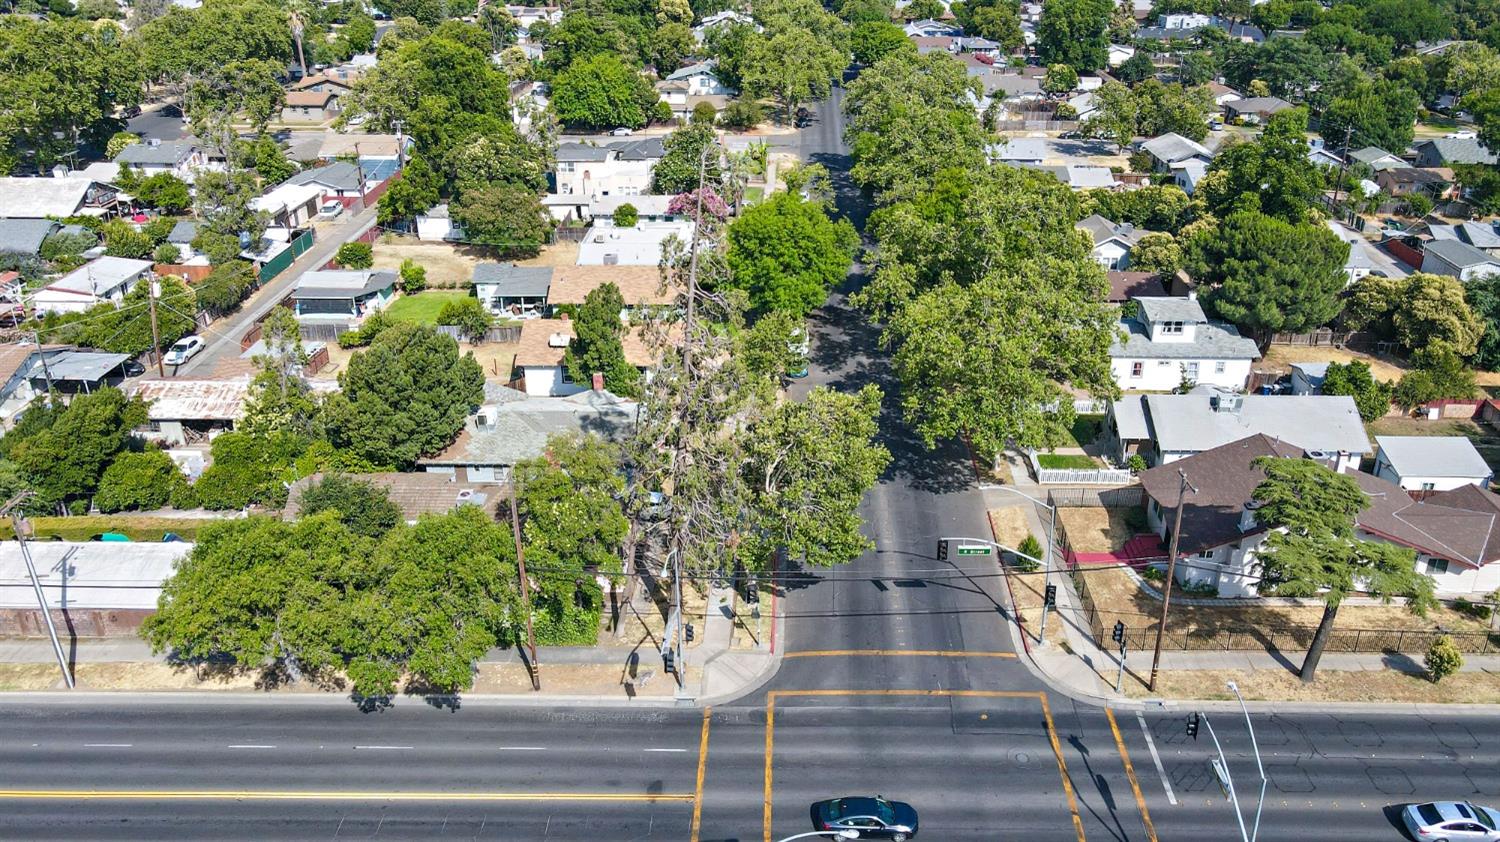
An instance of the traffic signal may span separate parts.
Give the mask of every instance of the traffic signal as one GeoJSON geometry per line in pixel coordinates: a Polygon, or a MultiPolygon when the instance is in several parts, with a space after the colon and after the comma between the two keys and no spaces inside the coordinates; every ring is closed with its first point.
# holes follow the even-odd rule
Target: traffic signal
{"type": "Polygon", "coordinates": [[[1196,712],[1192,712],[1188,717],[1186,721],[1186,735],[1196,740],[1199,728],[1200,720],[1200,714],[1196,712]]]}
{"type": "Polygon", "coordinates": [[[662,652],[663,660],[663,667],[665,672],[669,674],[676,674],[675,654],[673,650],[669,649],[662,652]]]}
{"type": "Polygon", "coordinates": [[[1057,586],[1053,584],[1049,584],[1045,586],[1044,599],[1045,606],[1052,607],[1056,607],[1056,602],[1057,586]]]}
{"type": "Polygon", "coordinates": [[[942,561],[946,561],[948,558],[948,546],[945,540],[939,539],[937,546],[937,560],[942,561]]]}
{"type": "Polygon", "coordinates": [[[1119,644],[1123,644],[1125,628],[1123,621],[1117,621],[1113,628],[1111,637],[1113,642],[1119,644]]]}
{"type": "Polygon", "coordinates": [[[689,643],[694,642],[695,632],[693,624],[685,624],[684,631],[685,641],[689,643]]]}

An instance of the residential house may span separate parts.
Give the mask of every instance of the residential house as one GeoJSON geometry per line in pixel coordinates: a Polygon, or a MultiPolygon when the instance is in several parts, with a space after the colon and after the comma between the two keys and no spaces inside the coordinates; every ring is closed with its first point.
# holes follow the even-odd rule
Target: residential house
{"type": "Polygon", "coordinates": [[[1291,395],[1312,395],[1321,394],[1329,363],[1325,362],[1302,362],[1291,364],[1291,395]]]}
{"type": "Polygon", "coordinates": [[[1259,433],[1324,456],[1337,471],[1357,471],[1362,459],[1374,453],[1352,397],[1317,395],[1300,396],[1228,394],[1204,385],[1184,395],[1172,394],[1130,395],[1110,405],[1111,429],[1116,439],[1118,457],[1122,462],[1132,453],[1141,453],[1150,465],[1163,465],[1259,433]]]}
{"type": "Polygon", "coordinates": [[[545,112],[550,104],[550,86],[543,82],[524,80],[511,83],[510,94],[513,121],[517,129],[524,134],[531,129],[533,115],[545,112]]]}
{"type": "Polygon", "coordinates": [[[1377,147],[1368,146],[1349,153],[1348,157],[1351,163],[1358,163],[1369,167],[1376,172],[1391,169],[1407,167],[1407,162],[1400,158],[1377,147]]]}
{"type": "Polygon", "coordinates": [[[654,164],[664,156],[665,150],[661,138],[646,138],[602,146],[569,142],[560,144],[557,153],[554,177],[556,193],[591,197],[602,195],[637,195],[649,192],[654,164]]]}
{"type": "Polygon", "coordinates": [[[1209,165],[1198,158],[1194,158],[1172,164],[1170,169],[1173,177],[1173,183],[1190,196],[1194,194],[1197,186],[1207,174],[1209,165]]]}
{"type": "Polygon", "coordinates": [[[1222,108],[1226,103],[1243,98],[1242,94],[1235,89],[1216,81],[1209,81],[1207,86],[1216,106],[1222,108]]]}
{"type": "Polygon", "coordinates": [[[1495,220],[1485,221],[1476,221],[1470,220],[1454,224],[1423,223],[1433,240],[1451,240],[1465,243],[1494,256],[1500,257],[1500,225],[1495,220]]]}
{"type": "MultiPolygon", "coordinates": [[[[1179,581],[1215,588],[1222,597],[1256,597],[1261,570],[1256,555],[1269,530],[1256,516],[1255,490],[1266,476],[1253,462],[1259,457],[1310,459],[1328,464],[1325,456],[1264,435],[1254,435],[1141,474],[1141,483],[1147,497],[1147,520],[1152,530],[1167,543],[1180,505],[1182,521],[1177,544],[1183,560],[1177,567],[1179,581]],[[1181,470],[1193,488],[1182,495],[1181,470]]],[[[1350,475],[1368,498],[1368,505],[1354,517],[1356,538],[1387,542],[1416,551],[1415,569],[1431,578],[1439,595],[1472,595],[1493,592],[1500,580],[1500,497],[1471,483],[1433,493],[1417,503],[1396,484],[1371,474],[1355,473],[1350,475]]]]}
{"type": "Polygon", "coordinates": [[[1448,167],[1464,164],[1483,164],[1493,166],[1500,162],[1500,157],[1488,149],[1476,138],[1436,138],[1417,142],[1414,146],[1416,153],[1415,165],[1419,167],[1448,167]]]}
{"type": "Polygon", "coordinates": [[[1157,25],[1163,29],[1172,30],[1184,30],[1191,31],[1208,27],[1214,22],[1213,16],[1200,13],[1172,13],[1162,15],[1158,18],[1157,25]]]}
{"type": "Polygon", "coordinates": [[[1107,65],[1111,68],[1117,68],[1134,56],[1136,50],[1133,46],[1116,44],[1110,44],[1108,48],[1107,59],[1107,65]]]}
{"type": "Polygon", "coordinates": [[[1154,232],[1138,229],[1128,223],[1115,223],[1098,214],[1092,214],[1075,224],[1075,229],[1089,234],[1093,242],[1091,255],[1096,263],[1109,270],[1121,270],[1129,267],[1130,252],[1142,236],[1154,232]]]}
{"type": "Polygon", "coordinates": [[[321,188],[320,203],[337,200],[347,208],[362,209],[364,197],[370,194],[381,182],[373,179],[365,172],[366,168],[358,164],[346,161],[336,161],[325,165],[304,170],[291,176],[284,184],[289,185],[310,185],[321,188]]]}
{"type": "MultiPolygon", "coordinates": [[[[1094,92],[1090,90],[1070,97],[1066,100],[1068,106],[1072,108],[1077,115],[1075,119],[1080,122],[1085,121],[1096,114],[1098,109],[1094,92]]],[[[1084,77],[1088,78],[1098,78],[1096,77],[1084,77]]]]}
{"type": "Polygon", "coordinates": [[[419,241],[463,241],[467,234],[452,220],[449,203],[441,203],[416,217],[416,230],[419,241]]]}
{"type": "Polygon", "coordinates": [[[251,200],[249,204],[253,210],[266,212],[273,226],[288,229],[308,227],[319,212],[324,194],[324,188],[315,184],[299,184],[288,181],[251,200]]]}
{"type": "Polygon", "coordinates": [[[336,118],[341,111],[339,97],[331,90],[296,90],[285,93],[281,114],[282,123],[324,123],[336,118]]]}
{"type": "Polygon", "coordinates": [[[365,316],[388,305],[395,293],[396,273],[390,270],[365,269],[361,270],[314,270],[306,272],[297,280],[292,290],[293,310],[297,317],[304,322],[344,325],[351,325],[365,316]]]}
{"type": "Polygon", "coordinates": [[[987,100],[997,98],[1006,104],[1008,111],[1015,112],[1023,111],[1026,104],[1040,101],[1046,98],[1041,88],[1041,80],[1038,76],[996,71],[993,67],[990,72],[979,78],[986,98],[976,104],[976,110],[982,113],[988,106],[987,100]]]}
{"type": "Polygon", "coordinates": [[[49,631],[38,609],[38,600],[29,569],[33,568],[41,574],[36,581],[55,625],[70,634],[91,638],[108,637],[138,639],[140,624],[156,612],[164,585],[194,548],[192,543],[175,540],[117,542],[48,540],[43,532],[24,549],[17,541],[0,542],[0,636],[45,638],[49,631]]]}
{"type": "Polygon", "coordinates": [[[1263,123],[1276,113],[1293,107],[1291,103],[1277,96],[1243,98],[1227,101],[1223,106],[1226,117],[1232,120],[1236,119],[1248,123],[1263,123]]]}
{"type": "Polygon", "coordinates": [[[33,309],[38,313],[80,313],[97,304],[108,301],[118,304],[137,283],[150,275],[152,261],[106,256],[102,256],[49,283],[33,294],[31,301],[33,309]]]}
{"type": "Polygon", "coordinates": [[[1170,172],[1174,165],[1193,160],[1199,161],[1206,165],[1212,160],[1214,154],[1204,146],[1177,133],[1167,133],[1141,143],[1140,148],[1152,159],[1153,171],[1163,173],[1170,172]]]}
{"type": "Polygon", "coordinates": [[[1326,147],[1320,139],[1314,138],[1308,140],[1309,150],[1306,157],[1309,162],[1317,166],[1327,168],[1339,168],[1345,166],[1346,162],[1337,154],[1326,147]]]}
{"type": "Polygon", "coordinates": [[[717,60],[709,59],[679,69],[671,73],[655,86],[661,101],[667,103],[676,117],[687,119],[691,117],[695,108],[702,103],[708,103],[717,111],[721,111],[738,91],[721,82],[717,73],[717,60]]]}
{"type": "Polygon", "coordinates": [[[356,158],[362,162],[389,161],[401,161],[408,157],[414,142],[409,136],[394,134],[360,133],[344,133],[327,131],[318,142],[315,153],[310,156],[323,161],[332,161],[356,158]]]}
{"type": "Polygon", "coordinates": [[[1349,246],[1349,254],[1345,262],[1344,269],[1349,285],[1373,273],[1377,267],[1373,254],[1374,247],[1358,232],[1334,219],[1329,219],[1324,221],[1327,227],[1349,246]]]}
{"type": "Polygon", "coordinates": [[[628,204],[636,209],[638,221],[663,222],[676,220],[679,216],[668,211],[674,196],[654,194],[597,196],[593,197],[575,195],[549,194],[542,197],[542,203],[559,223],[574,221],[608,226],[613,224],[613,217],[620,206],[628,204]]]}
{"type": "Polygon", "coordinates": [[[958,39],[953,36],[936,36],[932,37],[922,36],[914,36],[910,38],[920,56],[935,52],[953,54],[958,52],[958,39]]]}
{"type": "Polygon", "coordinates": [[[575,266],[558,266],[552,269],[551,285],[548,294],[548,309],[554,311],[559,307],[577,306],[583,304],[588,293],[606,283],[614,283],[619,289],[625,305],[621,315],[625,321],[638,308],[666,307],[676,303],[677,290],[664,286],[659,267],[653,266],[575,266]]]}
{"type": "Polygon", "coordinates": [[[710,32],[722,27],[739,24],[753,27],[758,32],[762,30],[749,14],[731,10],[724,10],[705,17],[692,29],[697,44],[702,44],[710,32]]]}
{"type": "Polygon", "coordinates": [[[533,25],[539,22],[545,22],[549,24],[555,24],[561,21],[563,12],[560,6],[539,6],[505,5],[506,9],[516,21],[520,29],[524,32],[528,32],[533,25]]]}
{"type": "Polygon", "coordinates": [[[1104,189],[1115,190],[1122,187],[1110,168],[1102,166],[1065,165],[1040,167],[1049,172],[1061,182],[1076,190],[1104,189]]]}
{"type": "Polygon", "coordinates": [[[190,219],[181,219],[175,223],[167,238],[166,242],[176,247],[179,253],[178,264],[186,264],[199,256],[191,243],[197,238],[198,230],[197,221],[190,219]]]}
{"type": "MultiPolygon", "coordinates": [[[[589,390],[591,384],[573,382],[564,363],[566,350],[574,335],[574,323],[567,319],[536,319],[523,322],[513,364],[515,376],[523,381],[523,390],[527,395],[555,397],[573,395],[589,390]]],[[[621,338],[627,362],[643,370],[654,362],[654,356],[638,331],[627,331],[621,338]]]]}
{"type": "Polygon", "coordinates": [[[1147,296],[1134,299],[1136,315],[1120,319],[1121,339],[1118,335],[1110,347],[1111,369],[1116,383],[1124,390],[1173,390],[1185,381],[1231,389],[1244,388],[1252,363],[1261,356],[1254,341],[1240,335],[1235,327],[1226,323],[1210,322],[1196,299],[1192,297],[1147,296]]]}
{"type": "Polygon", "coordinates": [[[479,263],[474,267],[472,282],[476,297],[492,312],[516,317],[540,315],[547,302],[552,273],[551,267],[524,267],[509,263],[479,263]]]}
{"type": "Polygon", "coordinates": [[[660,263],[664,244],[673,237],[685,244],[692,235],[694,225],[689,221],[652,223],[642,222],[628,229],[611,225],[596,225],[588,229],[579,245],[577,265],[631,265],[656,266],[660,263]]]}
{"type": "Polygon", "coordinates": [[[1401,197],[1417,193],[1421,193],[1434,200],[1443,196],[1453,184],[1454,179],[1451,170],[1428,168],[1399,167],[1382,170],[1376,174],[1375,181],[1382,190],[1394,197],[1401,197]]]}
{"type": "Polygon", "coordinates": [[[116,214],[120,201],[120,192],[117,186],[91,178],[66,175],[58,177],[0,177],[0,218],[19,219],[64,218],[79,215],[84,215],[108,218],[116,214]]]}
{"type": "Polygon", "coordinates": [[[71,349],[70,345],[0,344],[0,430],[9,430],[19,417],[34,400],[48,391],[48,380],[43,363],[71,349]]]}
{"type": "Polygon", "coordinates": [[[124,147],[112,162],[118,165],[129,165],[143,177],[166,173],[174,176],[190,184],[194,182],[198,171],[213,169],[223,169],[226,161],[221,151],[204,146],[191,136],[181,140],[164,142],[156,139],[151,139],[124,147]]]}
{"type": "Polygon", "coordinates": [[[1479,278],[1500,274],[1500,260],[1464,242],[1453,240],[1434,239],[1426,243],[1422,253],[1423,257],[1420,269],[1424,272],[1455,277],[1465,282],[1479,278]]]}
{"type": "Polygon", "coordinates": [[[1216,18],[1214,26],[1224,31],[1230,41],[1237,41],[1249,44],[1260,44],[1266,40],[1266,34],[1262,29],[1252,24],[1236,21],[1231,21],[1221,18],[1216,18]]]}
{"type": "Polygon", "coordinates": [[[249,393],[250,379],[248,375],[228,380],[152,379],[139,381],[130,388],[129,395],[147,402],[147,424],[133,433],[139,438],[160,443],[171,448],[205,444],[219,433],[232,430],[244,414],[244,405],[249,393]]]}
{"type": "Polygon", "coordinates": [[[1373,473],[1409,491],[1420,492],[1445,491],[1469,484],[1487,489],[1494,476],[1494,472],[1469,439],[1463,436],[1375,436],[1377,448],[1373,473]]]}
{"type": "Polygon", "coordinates": [[[289,86],[291,91],[310,91],[330,93],[337,97],[341,97],[349,93],[352,89],[353,82],[357,75],[331,75],[325,71],[318,74],[304,77],[289,86]]]}
{"type": "MultiPolygon", "coordinates": [[[[560,397],[535,396],[509,388],[486,386],[486,403],[470,418],[454,443],[436,456],[420,458],[416,466],[429,474],[442,475],[458,482],[481,484],[508,481],[515,464],[544,455],[549,437],[560,434],[592,434],[608,441],[621,442],[633,431],[638,415],[638,404],[597,387],[560,397]]],[[[445,502],[458,498],[446,495],[437,498],[445,502]]]]}
{"type": "Polygon", "coordinates": [[[954,38],[953,42],[958,52],[965,53],[974,53],[992,58],[999,58],[1003,46],[997,42],[982,37],[966,36],[954,38]]]}
{"type": "Polygon", "coordinates": [[[1007,138],[988,146],[988,156],[992,163],[1039,166],[1051,155],[1050,150],[1044,138],[1007,138]]]}
{"type": "Polygon", "coordinates": [[[905,27],[905,32],[908,37],[937,37],[941,36],[958,37],[963,35],[962,29],[951,22],[945,22],[929,19],[923,19],[908,23],[905,27]]]}
{"type": "Polygon", "coordinates": [[[60,222],[50,219],[27,218],[13,219],[0,218],[0,253],[8,253],[35,256],[39,255],[43,242],[50,236],[60,231],[63,227],[60,222]]]}
{"type": "Polygon", "coordinates": [[[0,324],[17,325],[26,318],[25,294],[26,290],[25,283],[17,270],[0,271],[0,324]]]}

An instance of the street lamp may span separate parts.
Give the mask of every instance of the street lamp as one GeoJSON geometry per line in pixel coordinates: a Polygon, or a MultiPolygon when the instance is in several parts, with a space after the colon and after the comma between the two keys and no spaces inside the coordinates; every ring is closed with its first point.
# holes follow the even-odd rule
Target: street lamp
{"type": "Polygon", "coordinates": [[[825,837],[839,839],[859,839],[859,832],[851,829],[815,831],[799,834],[780,840],[780,842],[792,842],[792,840],[804,839],[818,837],[825,837]]]}
{"type": "MultiPolygon", "coordinates": [[[[1211,766],[1233,808],[1241,836],[1242,842],[1255,842],[1257,835],[1268,781],[1265,774],[1251,720],[1236,682],[1228,681],[1227,686],[1236,696],[1239,701],[1247,723],[1261,781],[1261,790],[1253,828],[1247,831],[1239,801],[1228,765],[1227,758],[1207,716],[1195,714],[1208,729],[1218,755],[1217,759],[1209,761],[1211,766]]],[[[1189,726],[1189,733],[1196,736],[1195,720],[1189,726]]]]}
{"type": "Polygon", "coordinates": [[[1256,842],[1267,785],[1267,779],[1265,774],[1257,741],[1249,713],[1235,681],[1231,680],[1227,682],[1227,686],[1235,695],[1240,704],[1246,721],[1257,763],[1258,771],[1261,781],[1261,787],[1257,810],[1252,830],[1249,837],[1249,842],[1256,842]]]}

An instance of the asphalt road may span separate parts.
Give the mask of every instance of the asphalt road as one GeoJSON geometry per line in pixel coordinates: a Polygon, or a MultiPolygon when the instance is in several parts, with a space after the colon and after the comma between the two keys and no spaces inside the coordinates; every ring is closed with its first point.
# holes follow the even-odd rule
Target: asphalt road
{"type": "MultiPolygon", "coordinates": [[[[788,619],[783,668],[767,686],[707,713],[692,708],[554,709],[469,703],[454,708],[408,700],[374,713],[328,699],[208,703],[144,699],[116,703],[0,697],[0,839],[429,839],[773,841],[809,829],[808,805],[824,797],[875,792],[915,804],[926,840],[1219,840],[1240,838],[1234,818],[1206,764],[1213,747],[1206,726],[1195,742],[1184,735],[1181,714],[1113,715],[1050,692],[1015,658],[992,559],[933,557],[938,536],[984,535],[983,511],[961,446],[927,450],[903,428],[873,331],[842,303],[845,289],[815,317],[812,375],[795,388],[881,386],[888,389],[882,436],[895,459],[863,507],[874,550],[834,571],[786,570],[782,607],[788,619]]],[[[1270,785],[1260,839],[1401,840],[1387,805],[1442,797],[1500,801],[1500,740],[1492,718],[1338,715],[1256,716],[1270,785]]],[[[826,104],[801,140],[805,154],[833,170],[841,211],[861,220],[865,204],[847,180],[837,117],[826,104]]],[[[1211,716],[1246,804],[1254,805],[1254,765],[1240,716],[1211,716]]]]}

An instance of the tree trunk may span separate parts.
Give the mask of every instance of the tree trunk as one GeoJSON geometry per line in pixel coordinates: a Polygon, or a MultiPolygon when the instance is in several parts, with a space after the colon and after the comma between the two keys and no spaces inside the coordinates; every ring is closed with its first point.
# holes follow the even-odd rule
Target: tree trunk
{"type": "Polygon", "coordinates": [[[1339,604],[1327,604],[1324,612],[1309,648],[1300,672],[1300,677],[1303,683],[1310,683],[1314,681],[1317,667],[1332,631],[1339,608],[1339,604]]]}

